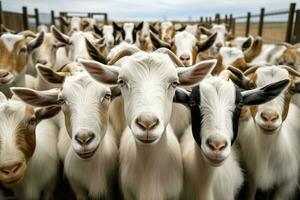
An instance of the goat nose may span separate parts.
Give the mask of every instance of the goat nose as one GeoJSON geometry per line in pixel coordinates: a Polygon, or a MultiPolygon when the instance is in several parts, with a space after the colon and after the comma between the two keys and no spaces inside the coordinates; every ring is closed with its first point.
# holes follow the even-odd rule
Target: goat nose
{"type": "Polygon", "coordinates": [[[128,43],[132,43],[132,40],[127,38],[127,39],[124,40],[128,43]]]}
{"type": "Polygon", "coordinates": [[[190,60],[190,56],[188,54],[184,54],[179,57],[181,59],[179,60],[185,61],[189,61],[190,60]]]}
{"type": "Polygon", "coordinates": [[[95,135],[94,133],[90,131],[84,130],[85,131],[81,131],[76,134],[75,139],[77,142],[77,143],[81,145],[81,146],[88,145],[95,139],[95,135]]]}
{"type": "Polygon", "coordinates": [[[210,149],[211,150],[215,152],[219,152],[223,150],[227,147],[228,144],[226,140],[222,139],[210,139],[210,137],[207,141],[207,145],[210,149]]]}
{"type": "Polygon", "coordinates": [[[1,168],[1,172],[4,174],[8,175],[12,175],[16,173],[20,168],[21,167],[21,163],[19,162],[17,163],[15,163],[11,165],[7,166],[1,168]]]}
{"type": "Polygon", "coordinates": [[[262,120],[265,122],[274,122],[279,118],[279,114],[278,114],[274,112],[262,112],[261,115],[262,120]]]}
{"type": "Polygon", "coordinates": [[[9,72],[5,70],[0,70],[0,79],[2,77],[3,78],[9,75],[9,72]]]}
{"type": "Polygon", "coordinates": [[[145,113],[144,113],[139,116],[136,120],[136,124],[143,130],[149,130],[147,131],[154,129],[159,123],[159,119],[152,113],[147,113],[149,112],[145,113]]]}
{"type": "Polygon", "coordinates": [[[45,60],[38,60],[37,63],[44,65],[46,65],[48,62],[45,60]]]}
{"type": "Polygon", "coordinates": [[[217,42],[219,43],[216,43],[216,47],[219,48],[223,47],[223,44],[221,42],[217,42]]]}

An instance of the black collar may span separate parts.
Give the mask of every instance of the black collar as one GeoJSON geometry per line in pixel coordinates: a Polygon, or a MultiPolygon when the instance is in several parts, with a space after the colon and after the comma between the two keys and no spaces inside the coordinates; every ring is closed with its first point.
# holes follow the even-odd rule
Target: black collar
{"type": "MultiPolygon", "coordinates": [[[[201,137],[202,115],[200,107],[201,101],[201,96],[200,89],[199,85],[192,88],[192,91],[190,95],[189,106],[191,110],[192,130],[193,136],[195,140],[201,149],[201,137]]],[[[237,137],[238,132],[239,116],[240,118],[241,109],[243,105],[243,101],[242,96],[240,90],[236,87],[235,93],[236,95],[235,104],[235,108],[232,117],[232,121],[233,137],[231,141],[231,145],[234,143],[237,137]]]]}

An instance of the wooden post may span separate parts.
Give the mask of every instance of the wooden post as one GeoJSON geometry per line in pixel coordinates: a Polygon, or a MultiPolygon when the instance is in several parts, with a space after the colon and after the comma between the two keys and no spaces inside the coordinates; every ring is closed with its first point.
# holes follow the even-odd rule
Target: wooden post
{"type": "Polygon", "coordinates": [[[35,8],[34,11],[35,15],[36,27],[37,29],[39,25],[40,25],[39,18],[39,12],[37,8],[35,8]]]}
{"type": "Polygon", "coordinates": [[[104,23],[107,24],[108,24],[108,17],[106,12],[104,15],[104,23]]]}
{"type": "Polygon", "coordinates": [[[300,10],[299,8],[296,12],[296,18],[294,26],[294,32],[292,42],[295,43],[299,43],[300,41],[300,10]]]}
{"type": "Polygon", "coordinates": [[[55,14],[54,10],[51,10],[51,24],[54,25],[55,25],[55,14]]]}
{"type": "Polygon", "coordinates": [[[220,14],[218,12],[215,16],[215,23],[220,24],[220,14]]]}
{"type": "Polygon", "coordinates": [[[233,16],[234,15],[230,14],[229,19],[229,30],[232,30],[233,16]]]}
{"type": "Polygon", "coordinates": [[[23,6],[22,9],[23,13],[22,11],[23,19],[23,28],[24,30],[28,30],[28,16],[27,7],[23,6]]]}
{"type": "Polygon", "coordinates": [[[226,13],[224,21],[225,25],[228,25],[228,15],[226,13]]]}
{"type": "MultiPolygon", "coordinates": [[[[0,0],[0,25],[4,24],[3,23],[3,16],[2,7],[2,3],[0,0]]],[[[2,28],[0,28],[0,34],[2,34],[2,28]]]]}
{"type": "Polygon", "coordinates": [[[205,26],[208,27],[208,22],[209,24],[208,20],[208,17],[205,17],[205,26]]]}
{"type": "Polygon", "coordinates": [[[212,23],[212,17],[209,17],[209,25],[213,24],[212,23]]]}
{"type": "Polygon", "coordinates": [[[259,21],[258,34],[260,36],[262,36],[263,32],[264,17],[265,12],[265,8],[261,8],[260,17],[259,21]]]}
{"type": "Polygon", "coordinates": [[[250,29],[251,14],[249,11],[247,14],[246,28],[245,32],[245,36],[248,37],[250,29]]]}
{"type": "Polygon", "coordinates": [[[201,15],[200,20],[200,24],[203,24],[203,17],[201,15]]]}
{"type": "Polygon", "coordinates": [[[287,27],[286,32],[286,39],[285,41],[290,43],[291,41],[291,37],[293,26],[294,12],[295,14],[296,3],[291,3],[290,5],[288,19],[287,27]]]}
{"type": "Polygon", "coordinates": [[[235,32],[236,20],[235,18],[232,18],[231,29],[230,29],[232,33],[233,36],[235,36],[235,32]]]}

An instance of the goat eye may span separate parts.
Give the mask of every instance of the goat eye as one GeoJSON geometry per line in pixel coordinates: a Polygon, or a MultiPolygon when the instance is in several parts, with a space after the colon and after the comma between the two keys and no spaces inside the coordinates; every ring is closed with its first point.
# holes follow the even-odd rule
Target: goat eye
{"type": "Polygon", "coordinates": [[[28,128],[30,126],[34,126],[36,122],[36,118],[34,117],[32,117],[28,122],[28,128]]]}
{"type": "Polygon", "coordinates": [[[27,47],[22,47],[21,49],[20,47],[19,54],[23,54],[27,52],[27,47]]]}
{"type": "Polygon", "coordinates": [[[110,100],[111,98],[111,93],[106,93],[104,97],[105,99],[110,100]]]}
{"type": "Polygon", "coordinates": [[[177,81],[173,81],[170,86],[173,86],[171,87],[176,88],[179,84],[179,82],[177,81]]]}
{"type": "Polygon", "coordinates": [[[57,47],[57,45],[55,44],[51,47],[54,49],[58,48],[57,47]]]}
{"type": "Polygon", "coordinates": [[[65,99],[62,97],[58,97],[57,101],[59,105],[60,103],[61,105],[65,103],[65,99]]]}
{"type": "Polygon", "coordinates": [[[122,87],[126,84],[124,80],[120,79],[118,80],[118,84],[121,88],[122,87]]]}

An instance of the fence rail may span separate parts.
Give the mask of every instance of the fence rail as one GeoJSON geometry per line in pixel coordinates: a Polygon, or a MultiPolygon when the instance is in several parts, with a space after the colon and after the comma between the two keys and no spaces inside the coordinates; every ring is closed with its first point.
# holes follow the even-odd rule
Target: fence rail
{"type": "MultiPolygon", "coordinates": [[[[291,3],[287,9],[267,13],[265,8],[261,8],[259,14],[247,12],[247,15],[234,17],[233,13],[229,15],[226,14],[222,19],[219,13],[215,14],[215,18],[201,16],[199,21],[180,22],[185,23],[200,24],[205,26],[209,26],[213,23],[218,23],[216,24],[224,23],[228,26],[234,36],[246,36],[250,35],[257,36],[263,36],[265,41],[270,42],[279,42],[300,43],[300,10],[296,8],[296,3],[291,3]],[[280,20],[273,19],[280,17],[280,20]]],[[[36,7],[33,13],[29,13],[27,7],[23,6],[22,8],[22,12],[18,13],[13,12],[3,11],[2,5],[0,0],[0,24],[3,24],[9,28],[18,31],[26,29],[36,30],[40,24],[52,25],[56,25],[60,24],[60,28],[64,33],[64,26],[62,25],[61,16],[67,17],[68,18],[73,16],[86,17],[92,17],[96,18],[100,16],[104,19],[102,20],[106,25],[108,22],[108,17],[107,13],[81,12],[59,12],[55,13],[53,10],[49,13],[40,13],[36,7]]]]}

